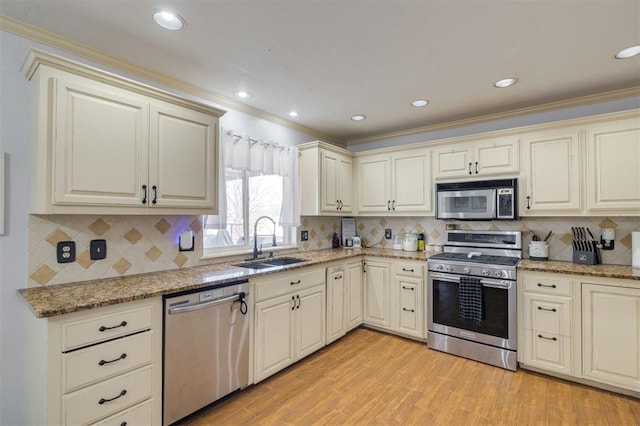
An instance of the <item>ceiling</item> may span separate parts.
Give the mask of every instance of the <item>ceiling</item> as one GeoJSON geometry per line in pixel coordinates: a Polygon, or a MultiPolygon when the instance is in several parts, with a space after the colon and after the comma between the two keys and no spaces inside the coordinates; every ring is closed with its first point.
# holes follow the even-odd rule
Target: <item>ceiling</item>
{"type": "Polygon", "coordinates": [[[346,141],[492,114],[640,85],[640,56],[623,60],[613,58],[618,50],[640,43],[640,0],[626,1],[603,0],[599,1],[456,0],[444,1],[290,0],[286,1],[140,0],[0,0],[0,13],[50,31],[141,66],[183,80],[237,102],[234,94],[241,89],[252,95],[242,103],[346,141]],[[176,33],[155,26],[150,15],[162,7],[183,16],[187,27],[176,33]],[[499,90],[492,83],[506,77],[517,77],[517,85],[499,90]],[[410,101],[426,98],[430,104],[421,108],[411,107],[410,101]],[[349,119],[353,114],[365,114],[367,119],[358,123],[349,119]],[[299,112],[297,119],[287,117],[291,109],[299,112]]]}

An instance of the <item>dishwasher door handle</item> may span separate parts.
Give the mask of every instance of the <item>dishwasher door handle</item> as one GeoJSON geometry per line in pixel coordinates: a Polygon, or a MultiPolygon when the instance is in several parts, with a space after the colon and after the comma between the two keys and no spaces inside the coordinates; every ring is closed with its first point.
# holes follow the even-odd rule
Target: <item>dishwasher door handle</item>
{"type": "Polygon", "coordinates": [[[169,315],[184,313],[212,307],[238,300],[246,298],[246,293],[239,293],[230,296],[206,302],[193,305],[170,308],[168,311],[169,315]]]}

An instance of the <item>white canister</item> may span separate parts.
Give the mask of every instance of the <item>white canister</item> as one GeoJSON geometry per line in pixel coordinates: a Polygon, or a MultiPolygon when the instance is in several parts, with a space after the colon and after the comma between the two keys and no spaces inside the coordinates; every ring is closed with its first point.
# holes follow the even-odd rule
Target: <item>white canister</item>
{"type": "Polygon", "coordinates": [[[632,232],[632,268],[640,268],[640,231],[632,232]]]}
{"type": "Polygon", "coordinates": [[[548,244],[543,241],[531,241],[529,245],[529,255],[530,259],[537,260],[548,260],[548,244]]]}
{"type": "Polygon", "coordinates": [[[403,235],[401,234],[397,234],[393,236],[393,241],[392,246],[394,250],[403,250],[403,235]]]}
{"type": "Polygon", "coordinates": [[[403,246],[403,250],[406,251],[417,251],[417,234],[415,233],[408,233],[404,235],[403,246]]]}

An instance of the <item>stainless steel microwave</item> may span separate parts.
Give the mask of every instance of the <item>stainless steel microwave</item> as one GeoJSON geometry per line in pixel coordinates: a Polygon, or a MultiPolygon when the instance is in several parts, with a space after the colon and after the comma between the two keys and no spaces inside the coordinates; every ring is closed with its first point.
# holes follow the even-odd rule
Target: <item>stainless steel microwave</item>
{"type": "Polygon", "coordinates": [[[517,220],[517,178],[496,180],[443,183],[436,184],[436,219],[475,220],[517,220]]]}

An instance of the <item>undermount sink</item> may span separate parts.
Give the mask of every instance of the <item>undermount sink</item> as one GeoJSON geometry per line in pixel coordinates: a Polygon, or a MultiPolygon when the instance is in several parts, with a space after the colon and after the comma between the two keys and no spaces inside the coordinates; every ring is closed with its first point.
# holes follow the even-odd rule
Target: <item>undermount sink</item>
{"type": "Polygon", "coordinates": [[[263,269],[277,267],[281,267],[292,264],[303,262],[306,260],[304,259],[295,258],[289,257],[284,257],[280,258],[276,258],[261,260],[254,262],[250,262],[239,264],[233,265],[239,267],[253,269],[263,269]]]}

